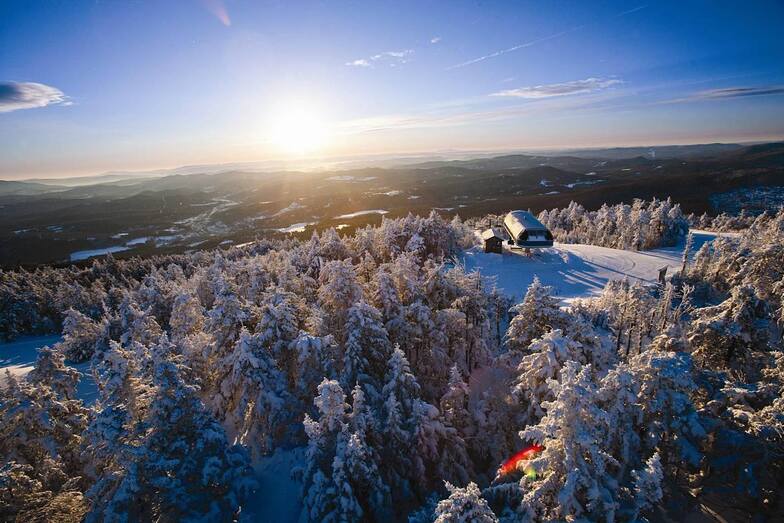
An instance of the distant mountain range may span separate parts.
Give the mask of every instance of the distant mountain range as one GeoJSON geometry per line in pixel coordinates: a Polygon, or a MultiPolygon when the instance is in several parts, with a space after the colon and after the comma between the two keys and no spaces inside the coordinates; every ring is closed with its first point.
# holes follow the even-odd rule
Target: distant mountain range
{"type": "Polygon", "coordinates": [[[728,193],[755,188],[754,194],[770,194],[757,188],[784,186],[784,142],[749,145],[721,144],[616,149],[582,151],[559,155],[520,154],[444,160],[419,158],[414,162],[397,165],[307,171],[262,169],[256,164],[231,164],[187,167],[141,173],[107,173],[100,176],[58,180],[0,181],[0,267],[66,261],[76,253],[98,253],[112,248],[117,256],[174,252],[248,241],[260,236],[287,234],[308,235],[332,226],[347,232],[390,216],[438,212],[446,216],[480,216],[518,208],[534,210],[566,206],[572,200],[594,209],[605,203],[631,202],[634,198],[671,197],[688,212],[717,212],[716,202],[726,201],[728,193]]]}
{"type": "Polygon", "coordinates": [[[574,157],[584,159],[625,159],[640,157],[655,159],[696,158],[713,156],[740,151],[753,147],[762,147],[779,145],[775,142],[762,144],[726,144],[722,143],[683,145],[657,145],[640,147],[588,148],[511,152],[503,154],[497,152],[467,151],[449,151],[438,154],[395,155],[380,155],[294,162],[274,161],[242,162],[219,164],[190,165],[174,168],[143,171],[114,171],[92,176],[26,179],[13,181],[51,186],[58,190],[64,187],[73,187],[106,183],[116,183],[175,175],[208,174],[235,171],[255,172],[315,170],[328,171],[380,167],[396,167],[429,168],[451,164],[474,168],[515,168],[529,166],[538,158],[574,157]]]}

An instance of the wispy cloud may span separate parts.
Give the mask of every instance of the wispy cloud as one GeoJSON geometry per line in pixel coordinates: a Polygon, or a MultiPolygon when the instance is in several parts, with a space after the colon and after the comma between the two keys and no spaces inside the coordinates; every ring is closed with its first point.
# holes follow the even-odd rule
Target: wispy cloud
{"type": "Polygon", "coordinates": [[[370,61],[366,59],[357,59],[346,63],[345,65],[349,66],[360,67],[370,67],[371,65],[370,61]]]}
{"type": "Polygon", "coordinates": [[[488,106],[487,96],[473,100],[460,100],[453,104],[441,104],[437,107],[416,113],[390,114],[344,121],[337,123],[333,129],[338,134],[357,134],[382,132],[406,129],[428,129],[445,128],[479,123],[509,120],[536,115],[546,115],[552,119],[557,113],[573,116],[579,111],[599,110],[619,97],[619,93],[605,91],[587,96],[544,99],[536,103],[511,104],[505,103],[501,108],[494,105],[488,106]]]}
{"type": "Polygon", "coordinates": [[[746,97],[760,96],[784,94],[784,86],[768,86],[766,87],[739,87],[715,89],[698,92],[693,98],[702,99],[720,99],[746,97]]]}
{"type": "MultiPolygon", "coordinates": [[[[446,70],[451,70],[460,68],[471,65],[515,51],[533,46],[543,42],[559,38],[573,32],[583,28],[589,24],[583,24],[536,39],[532,40],[500,50],[460,63],[447,67],[446,70]]],[[[639,11],[646,8],[648,5],[642,5],[616,14],[613,18],[625,16],[639,11]]]]}
{"type": "Polygon", "coordinates": [[[504,49],[493,52],[483,56],[447,67],[446,70],[451,70],[460,68],[471,65],[515,51],[525,48],[533,46],[540,43],[560,37],[580,29],[585,26],[581,25],[540,38],[523,43],[504,49]]]}
{"type": "Polygon", "coordinates": [[[634,13],[648,7],[648,5],[641,5],[636,7],[622,12],[617,14],[616,17],[619,17],[634,13]]]}
{"type": "Polygon", "coordinates": [[[63,92],[54,87],[39,83],[29,82],[0,82],[0,113],[9,112],[17,110],[43,107],[56,104],[69,105],[71,104],[63,92]]]}
{"type": "Polygon", "coordinates": [[[612,78],[607,79],[597,78],[588,78],[586,79],[554,84],[531,86],[513,89],[505,90],[491,94],[491,96],[523,98],[530,99],[539,99],[570,95],[589,93],[605,89],[611,86],[623,83],[621,80],[612,78]]]}
{"type": "Polygon", "coordinates": [[[431,38],[430,41],[431,44],[436,44],[438,43],[443,39],[439,36],[435,36],[431,38]]]}
{"type": "Polygon", "coordinates": [[[778,95],[784,94],[784,86],[778,85],[770,86],[744,87],[719,88],[700,91],[684,97],[662,101],[657,103],[663,104],[697,102],[704,101],[716,101],[729,99],[778,95]]]}
{"type": "Polygon", "coordinates": [[[387,51],[373,55],[367,58],[356,59],[345,63],[346,66],[357,67],[372,67],[383,64],[392,67],[404,64],[410,61],[411,57],[414,53],[414,50],[410,49],[404,49],[406,50],[394,51],[387,51]]]}

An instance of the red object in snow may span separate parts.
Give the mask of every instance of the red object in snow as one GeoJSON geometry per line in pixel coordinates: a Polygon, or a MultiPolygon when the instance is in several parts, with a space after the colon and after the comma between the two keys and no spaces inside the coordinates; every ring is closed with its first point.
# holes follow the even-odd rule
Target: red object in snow
{"type": "Polygon", "coordinates": [[[532,459],[534,455],[545,449],[540,445],[534,444],[516,453],[508,460],[502,464],[499,470],[499,475],[505,475],[514,471],[517,470],[517,466],[520,461],[524,461],[532,459]]]}

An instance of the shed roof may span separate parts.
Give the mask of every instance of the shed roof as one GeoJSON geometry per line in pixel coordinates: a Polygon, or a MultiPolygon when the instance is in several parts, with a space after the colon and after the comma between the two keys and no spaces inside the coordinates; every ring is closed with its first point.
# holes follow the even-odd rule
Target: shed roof
{"type": "Polygon", "coordinates": [[[540,221],[529,212],[520,210],[516,210],[508,213],[504,220],[504,224],[511,234],[517,239],[523,231],[546,231],[547,229],[540,221]]]}
{"type": "Polygon", "coordinates": [[[482,239],[485,240],[489,239],[493,237],[497,237],[501,239],[505,239],[507,235],[502,229],[498,228],[491,228],[484,230],[481,234],[482,239]]]}

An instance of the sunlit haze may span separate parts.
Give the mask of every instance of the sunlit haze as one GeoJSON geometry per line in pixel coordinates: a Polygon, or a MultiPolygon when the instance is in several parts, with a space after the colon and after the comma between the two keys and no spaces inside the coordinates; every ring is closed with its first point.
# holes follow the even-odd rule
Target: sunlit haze
{"type": "Polygon", "coordinates": [[[0,6],[0,179],[47,177],[216,163],[313,160],[317,163],[360,156],[632,145],[770,141],[784,137],[784,41],[781,37],[784,8],[779,1],[745,3],[717,2],[398,2],[370,6],[355,2],[259,2],[247,0],[187,0],[178,2],[3,2],[0,6]]]}

